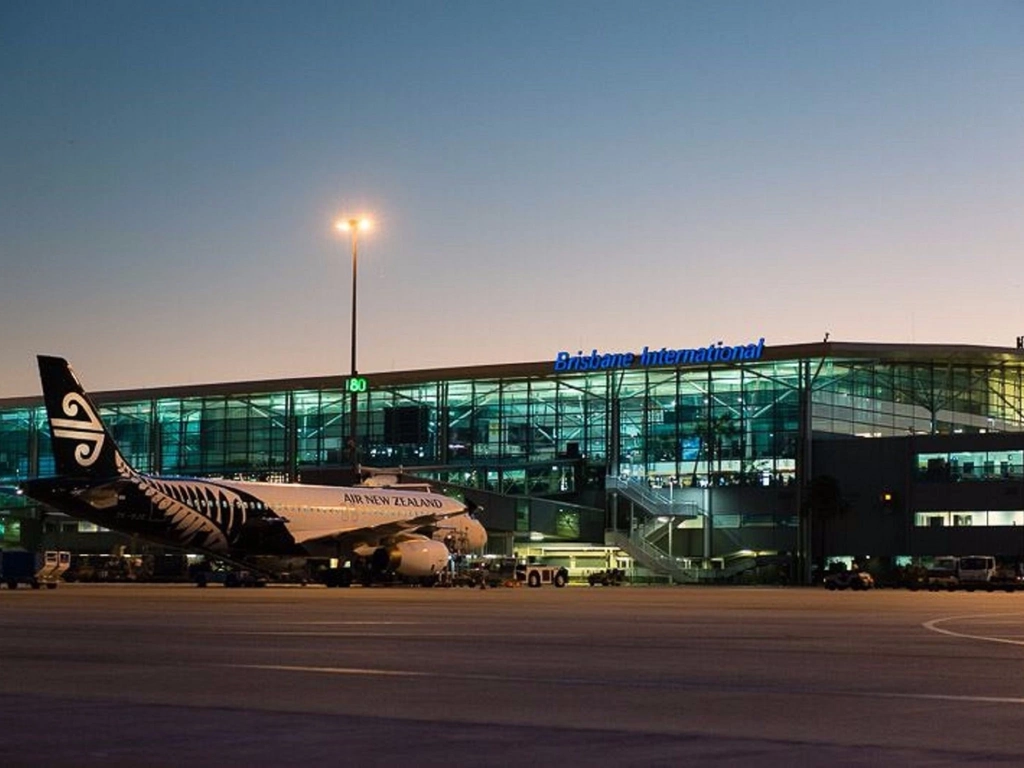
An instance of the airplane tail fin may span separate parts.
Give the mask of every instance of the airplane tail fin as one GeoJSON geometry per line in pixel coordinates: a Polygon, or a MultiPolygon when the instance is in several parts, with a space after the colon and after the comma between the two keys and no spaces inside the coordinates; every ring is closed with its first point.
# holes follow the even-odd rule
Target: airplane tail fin
{"type": "Polygon", "coordinates": [[[38,362],[45,404],[49,421],[57,475],[98,478],[111,478],[122,474],[121,468],[127,467],[113,439],[99,418],[98,410],[85,392],[67,361],[62,358],[39,355],[38,362]]]}

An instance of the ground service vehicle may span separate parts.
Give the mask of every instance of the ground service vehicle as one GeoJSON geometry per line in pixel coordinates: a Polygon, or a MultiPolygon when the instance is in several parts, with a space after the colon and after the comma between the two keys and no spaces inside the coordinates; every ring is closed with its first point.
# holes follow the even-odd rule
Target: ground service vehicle
{"type": "Polygon", "coordinates": [[[524,583],[530,587],[537,588],[544,584],[553,584],[557,587],[564,587],[568,582],[568,571],[565,567],[557,566],[533,564],[521,564],[516,566],[515,572],[516,580],[524,583]]]}
{"type": "Polygon", "coordinates": [[[928,588],[933,591],[944,589],[951,591],[962,589],[968,591],[983,589],[990,591],[997,589],[1012,591],[1020,586],[1019,575],[1012,569],[1000,569],[997,565],[994,557],[987,555],[971,555],[962,557],[946,556],[937,558],[928,570],[926,583],[928,588]]]}
{"type": "Polygon", "coordinates": [[[36,571],[35,576],[37,582],[44,585],[49,589],[55,589],[65,572],[69,569],[71,561],[70,551],[45,551],[42,566],[36,571]]]}
{"type": "Polygon", "coordinates": [[[926,585],[929,590],[936,591],[942,589],[955,590],[959,583],[958,574],[958,558],[948,556],[935,558],[931,566],[927,571],[926,585]]]}
{"type": "Polygon", "coordinates": [[[66,551],[47,551],[41,557],[38,553],[22,550],[7,550],[0,553],[0,582],[15,590],[20,584],[26,584],[37,590],[44,585],[49,589],[55,589],[59,581],[70,565],[70,553],[66,551]]]}
{"type": "Polygon", "coordinates": [[[513,586],[517,584],[517,560],[513,557],[501,557],[499,558],[489,558],[475,564],[469,569],[468,573],[472,586],[492,587],[513,586]]]}
{"type": "Polygon", "coordinates": [[[37,553],[20,550],[7,550],[0,552],[0,580],[11,589],[15,589],[21,584],[27,584],[36,590],[40,585],[36,578],[37,564],[37,553]]]}
{"type": "Polygon", "coordinates": [[[242,569],[229,571],[226,575],[224,581],[224,587],[229,588],[251,588],[265,587],[267,584],[267,579],[260,573],[242,569]]]}
{"type": "Polygon", "coordinates": [[[874,580],[872,576],[866,572],[856,571],[844,571],[836,573],[830,574],[824,580],[825,586],[829,591],[850,589],[855,591],[860,590],[867,590],[874,587],[874,580]]]}
{"type": "Polygon", "coordinates": [[[623,570],[616,568],[613,568],[602,571],[597,571],[588,575],[587,579],[590,586],[620,586],[624,582],[625,574],[623,570]]]}
{"type": "Polygon", "coordinates": [[[995,558],[991,556],[965,556],[958,559],[957,577],[959,586],[969,591],[979,588],[991,589],[996,570],[995,558]]]}

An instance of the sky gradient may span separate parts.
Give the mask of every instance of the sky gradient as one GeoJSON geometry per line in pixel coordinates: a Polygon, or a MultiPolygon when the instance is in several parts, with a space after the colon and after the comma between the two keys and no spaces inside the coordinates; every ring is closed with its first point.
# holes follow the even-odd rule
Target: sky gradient
{"type": "Polygon", "coordinates": [[[6,0],[0,6],[0,398],[39,393],[35,354],[66,355],[91,390],[348,373],[351,272],[349,242],[331,227],[338,215],[367,211],[378,226],[360,242],[359,368],[364,372],[552,359],[560,349],[619,351],[765,340],[771,344],[832,340],[1010,345],[1024,332],[1024,44],[1024,4],[1017,2],[310,2],[45,2],[6,0]]]}

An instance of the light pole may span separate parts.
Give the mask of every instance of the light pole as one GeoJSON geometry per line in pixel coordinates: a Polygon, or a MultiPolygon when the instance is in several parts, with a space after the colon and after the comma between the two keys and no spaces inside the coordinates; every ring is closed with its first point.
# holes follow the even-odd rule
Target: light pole
{"type": "Polygon", "coordinates": [[[350,368],[351,374],[348,387],[350,392],[350,433],[347,444],[351,455],[353,469],[358,471],[358,450],[357,388],[355,382],[357,375],[357,285],[358,263],[358,235],[360,231],[368,231],[372,225],[371,221],[366,218],[351,218],[338,221],[335,227],[340,231],[350,233],[351,239],[352,265],[352,278],[350,368]]]}

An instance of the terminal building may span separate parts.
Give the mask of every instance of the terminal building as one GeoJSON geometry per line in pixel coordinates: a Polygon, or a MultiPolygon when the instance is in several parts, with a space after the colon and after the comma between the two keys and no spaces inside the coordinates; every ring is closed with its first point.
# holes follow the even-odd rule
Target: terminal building
{"type": "MultiPolygon", "coordinates": [[[[766,568],[789,579],[805,580],[831,560],[894,567],[948,554],[991,554],[1008,563],[1024,562],[1024,349],[979,346],[826,342],[776,346],[761,340],[680,350],[661,347],[630,351],[560,351],[548,361],[370,374],[360,381],[337,376],[91,393],[126,458],[140,471],[179,476],[209,476],[330,484],[352,483],[354,463],[431,481],[480,503],[492,551],[564,564],[576,577],[598,567],[627,566],[646,576],[680,582],[744,577],[766,568]]],[[[8,490],[26,478],[54,474],[42,397],[0,399],[0,509],[4,545],[105,552],[118,542],[116,535],[29,506],[8,490]]]]}

